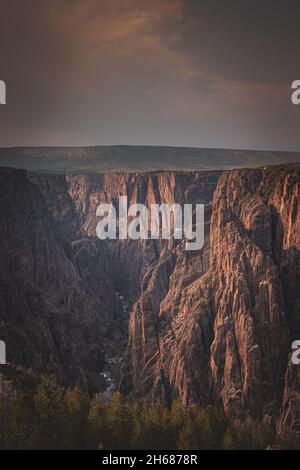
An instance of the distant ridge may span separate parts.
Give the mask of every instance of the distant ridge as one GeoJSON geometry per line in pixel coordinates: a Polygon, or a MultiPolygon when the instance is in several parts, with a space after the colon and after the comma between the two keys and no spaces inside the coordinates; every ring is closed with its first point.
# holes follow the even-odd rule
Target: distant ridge
{"type": "Polygon", "coordinates": [[[28,147],[0,148],[0,166],[29,169],[27,170],[54,173],[75,174],[121,172],[179,171],[189,171],[222,170],[234,168],[251,168],[292,163],[300,163],[300,152],[263,151],[251,150],[211,149],[186,147],[136,146],[115,146],[73,147],[28,147]]]}

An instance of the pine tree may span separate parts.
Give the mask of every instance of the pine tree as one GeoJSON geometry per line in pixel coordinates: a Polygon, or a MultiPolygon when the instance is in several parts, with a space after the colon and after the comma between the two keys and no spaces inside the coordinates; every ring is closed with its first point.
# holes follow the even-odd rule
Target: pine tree
{"type": "Polygon", "coordinates": [[[59,386],[54,376],[48,375],[44,375],[38,387],[34,396],[34,403],[37,416],[38,436],[38,442],[39,448],[46,449],[56,449],[65,448],[66,444],[66,439],[68,427],[68,416],[65,398],[65,391],[63,387],[59,386]]]}
{"type": "Polygon", "coordinates": [[[88,444],[88,424],[87,417],[89,405],[87,397],[79,385],[74,387],[74,388],[67,390],[64,399],[66,404],[67,420],[67,433],[65,437],[65,442],[66,448],[75,449],[85,448],[88,444]]]}
{"type": "Polygon", "coordinates": [[[96,449],[104,448],[106,442],[108,437],[107,428],[108,430],[107,417],[108,407],[102,399],[101,394],[96,394],[93,399],[91,403],[88,415],[88,429],[89,427],[88,436],[89,445],[92,449],[96,449]]]}
{"type": "Polygon", "coordinates": [[[201,441],[201,449],[221,449],[224,437],[228,424],[224,413],[219,411],[213,406],[208,406],[208,407],[198,412],[198,421],[201,431],[202,440],[201,441]]]}
{"type": "Polygon", "coordinates": [[[113,396],[112,401],[108,409],[107,423],[108,439],[108,447],[114,449],[126,449],[130,448],[132,437],[132,421],[130,411],[121,393],[116,391],[113,396]]]}
{"type": "Polygon", "coordinates": [[[200,448],[201,442],[201,430],[191,411],[185,417],[182,428],[179,432],[177,443],[177,448],[180,450],[196,450],[200,448]]]}
{"type": "Polygon", "coordinates": [[[236,421],[230,425],[225,434],[223,441],[223,445],[224,449],[243,450],[264,450],[271,447],[275,436],[274,431],[271,426],[258,420],[254,420],[248,417],[242,421],[236,421]]]}
{"type": "Polygon", "coordinates": [[[157,400],[153,405],[145,401],[139,411],[135,410],[133,414],[133,444],[135,448],[148,450],[163,449],[170,449],[175,448],[172,439],[170,413],[168,409],[157,400]]]}
{"type": "Polygon", "coordinates": [[[2,446],[7,449],[31,449],[37,447],[37,436],[36,419],[32,397],[27,394],[19,392],[16,399],[11,405],[9,411],[6,415],[3,425],[2,446]]]}

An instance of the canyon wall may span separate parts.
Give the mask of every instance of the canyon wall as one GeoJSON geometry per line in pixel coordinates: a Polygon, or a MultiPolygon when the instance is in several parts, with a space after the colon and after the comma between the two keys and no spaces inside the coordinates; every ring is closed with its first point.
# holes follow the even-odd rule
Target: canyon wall
{"type": "Polygon", "coordinates": [[[300,307],[299,277],[300,205],[299,188],[300,182],[298,169],[232,170],[221,176],[213,196],[209,228],[204,249],[200,252],[186,253],[180,245],[175,251],[163,252],[143,292],[133,308],[129,329],[129,344],[123,367],[122,389],[133,397],[163,397],[168,400],[178,397],[185,403],[212,403],[222,406],[230,414],[238,417],[248,414],[273,418],[281,413],[281,422],[299,428],[300,383],[298,367],[292,364],[289,356],[292,340],[300,337],[299,321],[300,307]]]}
{"type": "Polygon", "coordinates": [[[211,403],[221,406],[230,414],[237,417],[249,414],[277,420],[279,424],[300,430],[300,383],[299,368],[291,363],[291,342],[300,338],[300,265],[299,261],[300,239],[300,169],[292,166],[221,172],[121,174],[72,176],[48,175],[11,170],[1,170],[1,316],[0,334],[12,347],[12,361],[23,366],[54,371],[68,383],[79,381],[97,387],[97,379],[104,365],[107,345],[128,337],[127,347],[124,354],[119,387],[130,398],[162,398],[168,402],[177,397],[186,404],[211,403]],[[129,203],[205,203],[205,245],[201,251],[187,252],[181,240],[100,241],[94,236],[97,222],[96,209],[100,202],[113,202],[116,206],[119,195],[127,195],[129,203]],[[120,294],[132,305],[127,332],[127,314],[120,303],[120,294]]]}
{"type": "MultiPolygon", "coordinates": [[[[105,269],[109,272],[110,266],[107,262],[106,247],[99,242],[95,248],[90,244],[86,248],[84,241],[74,250],[66,237],[71,235],[66,230],[72,231],[64,224],[64,233],[53,216],[42,193],[36,185],[29,181],[26,171],[21,170],[1,169],[0,174],[0,336],[6,343],[8,364],[40,372],[50,372],[56,374],[60,381],[66,384],[79,383],[91,390],[96,390],[100,387],[99,372],[104,363],[104,339],[112,327],[110,317],[118,310],[110,299],[110,292],[105,269]],[[84,263],[88,263],[88,256],[93,257],[92,250],[97,250],[97,258],[101,260],[103,272],[100,277],[107,301],[93,293],[93,286],[86,282],[86,276],[82,266],[77,262],[77,258],[83,257],[81,250],[85,250],[84,263]]],[[[66,201],[60,201],[65,208],[66,219],[69,215],[66,201]]]]}

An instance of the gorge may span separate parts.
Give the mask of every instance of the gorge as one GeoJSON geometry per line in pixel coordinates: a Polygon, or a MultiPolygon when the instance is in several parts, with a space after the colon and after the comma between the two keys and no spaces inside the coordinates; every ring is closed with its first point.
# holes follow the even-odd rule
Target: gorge
{"type": "MultiPolygon", "coordinates": [[[[291,362],[292,342],[300,338],[300,166],[291,164],[264,168],[209,171],[129,173],[96,173],[81,175],[48,174],[5,168],[0,171],[0,337],[6,342],[8,366],[18,369],[53,373],[66,385],[79,383],[91,393],[107,388],[104,375],[109,359],[117,360],[113,370],[115,383],[128,399],[160,399],[168,403],[177,397],[185,404],[213,404],[222,408],[233,417],[258,416],[300,432],[300,368],[291,362]],[[100,240],[96,237],[97,207],[102,203],[116,203],[120,196],[126,196],[130,204],[205,204],[205,242],[202,250],[186,252],[182,240],[100,240]],[[122,355],[122,365],[117,364],[122,355]]],[[[5,366],[1,366],[1,380],[5,381],[5,366]]]]}

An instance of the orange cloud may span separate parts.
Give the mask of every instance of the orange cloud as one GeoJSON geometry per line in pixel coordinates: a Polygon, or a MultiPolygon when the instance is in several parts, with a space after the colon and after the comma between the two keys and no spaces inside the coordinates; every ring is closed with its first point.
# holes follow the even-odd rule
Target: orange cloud
{"type": "Polygon", "coordinates": [[[68,55],[66,59],[83,67],[91,67],[92,70],[101,66],[112,69],[114,73],[122,72],[123,76],[127,69],[133,74],[139,70],[160,71],[171,79],[189,79],[201,76],[201,72],[183,52],[179,52],[173,47],[182,41],[180,26],[183,4],[182,0],[152,0],[126,1],[106,0],[101,2],[94,0],[86,0],[85,2],[73,0],[71,10],[69,2],[56,2],[45,10],[45,14],[56,35],[60,35],[60,42],[66,50],[68,55]]]}

